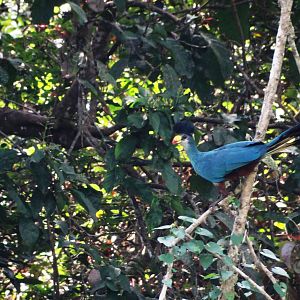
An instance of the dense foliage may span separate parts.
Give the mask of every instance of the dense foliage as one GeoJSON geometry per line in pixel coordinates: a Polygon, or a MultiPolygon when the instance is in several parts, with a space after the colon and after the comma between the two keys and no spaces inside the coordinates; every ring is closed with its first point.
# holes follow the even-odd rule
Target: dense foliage
{"type": "MultiPolygon", "coordinates": [[[[184,236],[184,229],[218,197],[214,186],[194,174],[184,154],[171,144],[173,123],[185,117],[193,121],[198,128],[196,135],[197,142],[204,141],[198,148],[204,151],[253,136],[269,74],[278,24],[279,11],[277,2],[270,0],[153,1],[99,0],[74,1],[54,0],[1,0],[0,5],[1,47],[0,70],[0,230],[0,298],[13,299],[18,294],[24,299],[84,299],[96,294],[99,299],[155,299],[160,294],[165,266],[173,262],[173,279],[168,281],[170,299],[218,299],[220,282],[231,276],[231,271],[224,271],[215,255],[226,255],[235,211],[239,204],[239,182],[230,182],[227,188],[235,194],[226,209],[220,209],[207,219],[207,223],[169,253],[168,247],[174,238],[184,236]]],[[[274,274],[278,282],[274,285],[266,275],[255,267],[247,245],[240,237],[235,237],[234,243],[244,243],[239,267],[276,299],[288,292],[290,299],[299,299],[300,265],[298,225],[300,221],[300,159],[290,153],[275,156],[279,169],[270,160],[260,164],[247,231],[261,260],[274,274]]],[[[299,120],[299,75],[291,51],[287,50],[272,122],[267,138],[271,138],[299,120]]],[[[236,290],[239,299],[263,299],[245,279],[240,278],[236,290]]],[[[297,36],[300,26],[300,1],[294,1],[293,22],[297,36]]]]}

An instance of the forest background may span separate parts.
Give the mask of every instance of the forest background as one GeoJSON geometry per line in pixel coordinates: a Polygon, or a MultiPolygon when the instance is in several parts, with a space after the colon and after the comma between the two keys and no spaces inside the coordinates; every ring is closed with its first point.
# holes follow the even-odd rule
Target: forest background
{"type": "MultiPolygon", "coordinates": [[[[112,1],[2,0],[0,4],[1,51],[0,58],[0,298],[10,299],[164,299],[166,292],[168,299],[221,299],[299,299],[300,273],[299,228],[300,160],[293,151],[279,155],[260,164],[251,199],[251,207],[247,217],[246,231],[242,235],[232,234],[241,203],[239,182],[230,182],[227,187],[233,194],[221,208],[211,210],[210,206],[219,194],[214,186],[194,173],[184,153],[171,144],[174,123],[183,118],[191,120],[198,127],[195,137],[201,151],[207,151],[225,144],[254,137],[270,75],[281,11],[278,2],[270,0],[152,1],[116,0],[112,1]],[[187,234],[186,228],[209,209],[207,216],[193,234],[187,234]],[[230,255],[229,247],[239,247],[235,260],[230,255]],[[233,286],[224,293],[224,284],[232,278],[233,286]]],[[[272,99],[272,113],[266,139],[270,139],[299,121],[299,56],[297,51],[300,22],[300,0],[293,3],[291,19],[295,31],[289,30],[281,73],[277,73],[276,97],[272,99]]]]}

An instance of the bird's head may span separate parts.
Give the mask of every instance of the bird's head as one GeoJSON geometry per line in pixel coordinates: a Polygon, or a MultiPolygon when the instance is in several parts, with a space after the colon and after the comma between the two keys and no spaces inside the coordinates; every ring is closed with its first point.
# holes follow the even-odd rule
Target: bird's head
{"type": "Polygon", "coordinates": [[[186,149],[189,145],[189,144],[193,142],[192,134],[193,134],[195,129],[193,123],[189,121],[185,120],[186,121],[181,121],[176,123],[173,128],[173,130],[176,134],[171,143],[175,145],[180,144],[186,149]]]}

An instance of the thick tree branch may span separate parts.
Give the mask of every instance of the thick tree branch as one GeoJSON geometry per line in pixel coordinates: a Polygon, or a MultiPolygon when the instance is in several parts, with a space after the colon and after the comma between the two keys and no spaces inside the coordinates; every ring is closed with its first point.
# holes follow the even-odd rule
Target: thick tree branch
{"type": "MultiPolygon", "coordinates": [[[[15,110],[5,107],[0,109],[0,130],[7,135],[14,135],[25,138],[33,138],[44,139],[47,141],[55,143],[67,148],[71,146],[77,134],[78,130],[77,125],[69,121],[61,120],[55,124],[54,120],[45,116],[39,115],[26,111],[19,110],[15,110]]],[[[100,128],[93,126],[88,127],[87,129],[94,138],[99,139],[108,136],[121,129],[123,126],[118,124],[107,128],[100,128]]],[[[85,136],[82,144],[80,140],[75,144],[74,149],[80,149],[89,146],[93,146],[85,136]]]]}
{"type": "MultiPolygon", "coordinates": [[[[281,70],[284,56],[285,47],[290,28],[290,17],[293,0],[278,0],[281,7],[281,12],[275,48],[269,80],[266,90],[261,113],[255,136],[255,140],[260,140],[264,139],[270,121],[272,110],[272,105],[276,97],[276,93],[281,74],[281,70]]],[[[246,221],[251,204],[251,199],[252,191],[256,176],[258,170],[256,170],[248,176],[244,183],[243,189],[240,200],[241,204],[236,217],[231,235],[240,236],[244,234],[246,221]]],[[[221,287],[222,293],[221,299],[223,300],[227,299],[226,295],[234,293],[234,288],[237,281],[237,275],[236,275],[223,282],[221,287]]],[[[229,248],[229,255],[232,259],[234,263],[237,263],[239,258],[239,253],[240,247],[235,245],[231,244],[229,248]]]]}

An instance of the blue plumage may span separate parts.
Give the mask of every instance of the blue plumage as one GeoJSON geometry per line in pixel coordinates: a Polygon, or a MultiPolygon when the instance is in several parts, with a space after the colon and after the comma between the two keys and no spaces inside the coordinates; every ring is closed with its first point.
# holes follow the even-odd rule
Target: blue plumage
{"type": "MultiPolygon", "coordinates": [[[[197,148],[194,140],[191,134],[192,130],[191,129],[193,124],[187,121],[183,121],[186,123],[179,122],[174,127],[174,131],[180,134],[181,138],[180,142],[183,146],[187,154],[196,173],[202,177],[214,183],[222,182],[229,178],[234,174],[239,174],[241,170],[252,167],[251,171],[256,164],[268,153],[274,153],[295,144],[299,143],[300,128],[300,124],[297,125],[285,131],[268,143],[259,142],[245,141],[229,144],[208,152],[200,152],[197,148]],[[184,129],[186,124],[188,124],[186,132],[184,129]]],[[[173,141],[178,142],[174,137],[173,141]]]]}

